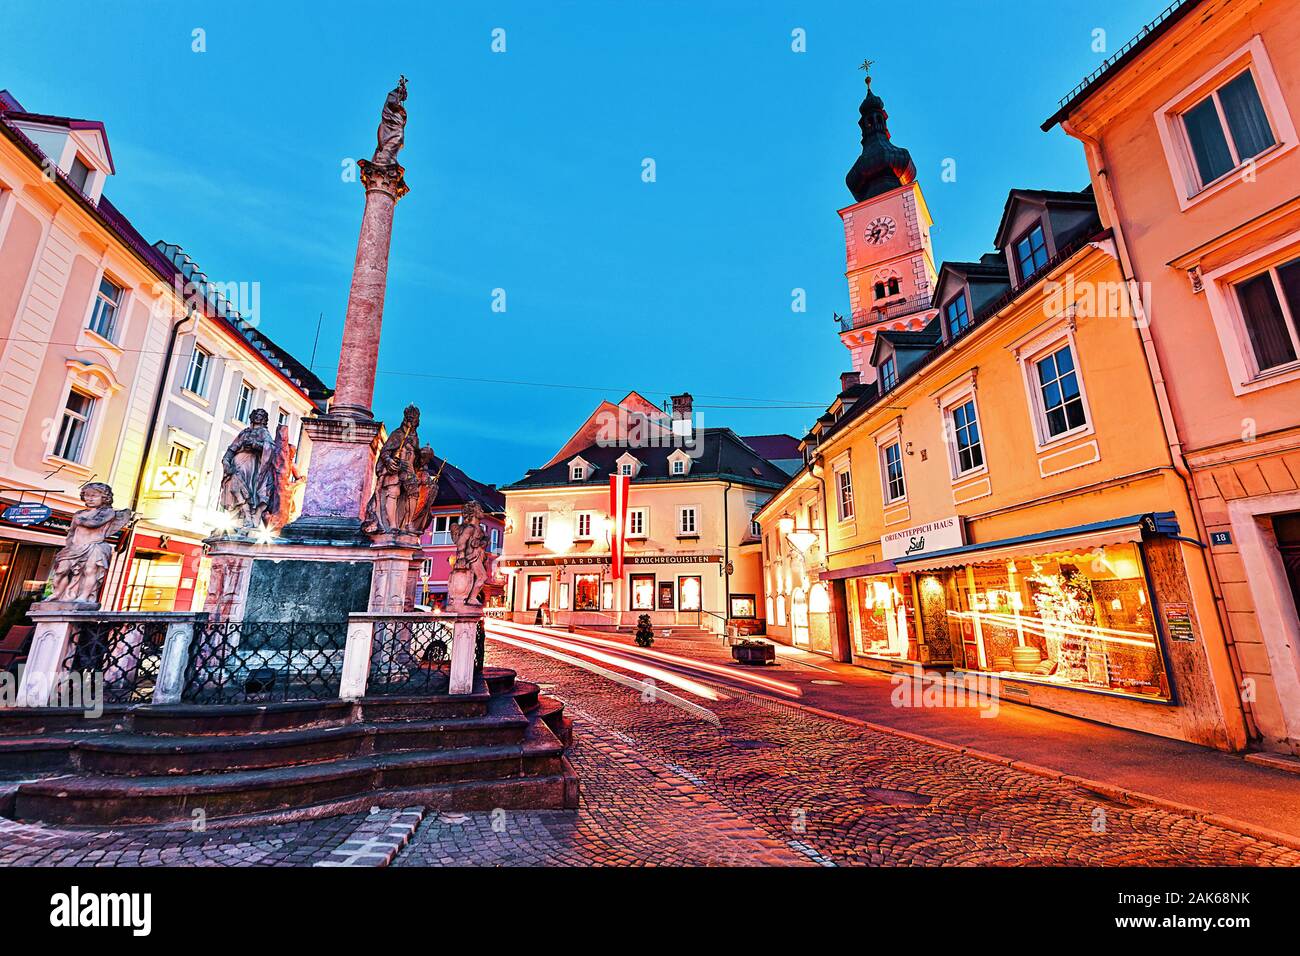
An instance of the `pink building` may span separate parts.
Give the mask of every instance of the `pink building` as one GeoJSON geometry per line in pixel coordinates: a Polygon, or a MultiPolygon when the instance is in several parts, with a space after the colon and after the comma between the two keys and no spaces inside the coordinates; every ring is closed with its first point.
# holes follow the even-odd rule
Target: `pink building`
{"type": "Polygon", "coordinates": [[[464,505],[471,501],[479,502],[484,514],[484,524],[488,538],[490,580],[484,591],[484,604],[489,607],[502,607],[504,596],[503,582],[497,574],[495,564],[501,551],[504,534],[505,497],[495,486],[476,481],[454,465],[441,459],[435,459],[432,468],[440,477],[430,528],[421,537],[423,560],[420,570],[416,603],[441,608],[446,601],[448,577],[455,555],[453,532],[460,519],[464,505]]]}

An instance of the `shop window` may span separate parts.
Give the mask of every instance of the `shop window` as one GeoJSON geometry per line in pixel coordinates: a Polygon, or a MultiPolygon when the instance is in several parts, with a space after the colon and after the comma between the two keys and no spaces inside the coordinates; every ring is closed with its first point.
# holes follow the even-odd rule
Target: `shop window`
{"type": "Polygon", "coordinates": [[[698,576],[682,576],[678,582],[678,609],[682,611],[702,611],[702,578],[698,576]]]}
{"type": "Polygon", "coordinates": [[[756,618],[757,609],[756,596],[751,594],[732,594],[730,600],[730,614],[731,618],[750,619],[756,618]]]}
{"type": "Polygon", "coordinates": [[[1095,689],[1165,700],[1169,699],[1169,687],[1141,555],[1135,543],[1122,543],[1091,550],[1041,554],[956,569],[952,583],[958,606],[949,608],[949,617],[959,625],[967,667],[1068,686],[1095,689]]]}
{"type": "Polygon", "coordinates": [[[630,579],[630,609],[634,611],[653,611],[655,606],[655,574],[631,574],[630,579]]]}
{"type": "Polygon", "coordinates": [[[527,581],[525,610],[533,611],[545,606],[549,608],[551,579],[549,575],[529,575],[527,581]]]}
{"type": "Polygon", "coordinates": [[[122,607],[122,611],[173,611],[181,579],[182,555],[163,552],[139,551],[132,563],[122,607]]]}
{"type": "Polygon", "coordinates": [[[611,610],[613,607],[613,586],[612,582],[605,582],[602,586],[602,608],[605,610],[611,610]]]}
{"type": "Polygon", "coordinates": [[[850,628],[856,653],[862,655],[910,659],[910,603],[907,599],[907,582],[899,575],[882,577],[853,579],[848,582],[850,606],[850,628]]]}
{"type": "Polygon", "coordinates": [[[784,595],[778,595],[775,601],[775,621],[777,626],[782,627],[787,627],[787,617],[786,600],[784,595]]]}
{"type": "Polygon", "coordinates": [[[600,609],[601,587],[601,576],[597,574],[575,574],[573,581],[573,610],[578,611],[594,611],[600,609]]]}
{"type": "Polygon", "coordinates": [[[675,605],[674,600],[674,583],[671,581],[659,582],[658,589],[658,610],[673,610],[675,605]]]}

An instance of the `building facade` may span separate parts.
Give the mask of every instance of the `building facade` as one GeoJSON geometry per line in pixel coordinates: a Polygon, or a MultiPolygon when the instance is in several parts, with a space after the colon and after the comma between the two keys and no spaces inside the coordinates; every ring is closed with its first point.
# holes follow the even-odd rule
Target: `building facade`
{"type": "Polygon", "coordinates": [[[454,465],[441,459],[434,459],[430,469],[437,474],[439,482],[429,527],[421,537],[422,562],[416,585],[418,589],[414,603],[436,609],[445,608],[448,579],[455,560],[454,532],[460,521],[464,506],[473,500],[483,510],[483,525],[488,537],[487,558],[490,577],[482,595],[487,613],[502,614],[505,608],[505,576],[495,565],[503,547],[506,509],[505,496],[494,486],[475,481],[454,465]]]}
{"type": "Polygon", "coordinates": [[[1197,526],[1188,530],[1206,544],[1218,615],[1229,631],[1231,656],[1253,739],[1263,748],[1300,755],[1300,375],[1300,139],[1300,17],[1286,0],[1191,0],[1171,7],[1132,44],[1072,92],[1043,129],[1059,125],[1084,146],[1103,220],[1114,231],[1125,275],[1144,291],[1143,332],[1174,461],[1195,490],[1197,526]]]}
{"type": "Polygon", "coordinates": [[[40,596],[84,483],[98,480],[112,485],[116,506],[134,508],[141,519],[125,536],[102,599],[106,606],[169,610],[195,607],[201,585],[200,538],[215,526],[210,522],[221,453],[238,423],[240,381],[253,388],[247,400],[288,414],[293,425],[325,387],[293,360],[191,281],[173,247],[150,245],[103,193],[116,168],[102,122],[27,112],[12,94],[0,90],[0,510],[0,613],[16,602],[40,596]],[[184,377],[194,360],[196,344],[210,359],[202,393],[184,394],[184,377]]]}
{"type": "MultiPolygon", "coordinates": [[[[759,513],[766,555],[812,554],[805,604],[813,605],[812,569],[825,589],[815,603],[826,615],[822,650],[880,670],[929,668],[996,678],[1003,698],[1227,750],[1243,746],[1245,727],[1186,488],[1171,459],[1113,236],[1100,221],[1091,193],[1014,190],[1008,197],[991,252],[972,262],[944,262],[937,271],[923,327],[877,329],[867,360],[875,372],[867,384],[842,379],[841,394],[804,440],[807,469],[759,513]],[[798,536],[803,524],[824,536],[824,558],[798,536]]],[[[898,163],[877,160],[849,176],[892,178],[898,163]]],[[[864,109],[884,107],[869,89],[864,109]]],[[[790,578],[777,559],[764,570],[790,578]]]]}
{"type": "MultiPolygon", "coordinates": [[[[630,627],[643,613],[657,626],[689,626],[719,632],[729,627],[749,633],[762,631],[764,599],[755,512],[789,476],[729,429],[696,426],[689,395],[675,396],[672,417],[634,392],[617,404],[603,402],[548,463],[503,489],[506,499],[505,549],[498,563],[510,579],[509,612],[513,620],[530,623],[540,620],[596,627],[630,627]],[[612,575],[610,475],[627,475],[629,482],[623,576],[612,575]]],[[[770,453],[786,460],[795,455],[794,440],[786,436],[779,451],[774,436],[763,436],[770,453]]]]}

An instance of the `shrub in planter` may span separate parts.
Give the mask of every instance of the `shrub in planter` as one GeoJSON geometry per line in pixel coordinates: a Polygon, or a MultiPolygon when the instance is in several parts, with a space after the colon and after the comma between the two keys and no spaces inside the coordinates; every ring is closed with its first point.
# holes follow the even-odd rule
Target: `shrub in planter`
{"type": "Polygon", "coordinates": [[[744,664],[763,664],[775,661],[775,647],[770,643],[758,640],[743,639],[733,644],[731,649],[733,658],[738,662],[744,664]]]}
{"type": "Polygon", "coordinates": [[[638,619],[634,640],[637,645],[644,648],[648,648],[654,643],[654,635],[649,614],[641,614],[638,619]]]}

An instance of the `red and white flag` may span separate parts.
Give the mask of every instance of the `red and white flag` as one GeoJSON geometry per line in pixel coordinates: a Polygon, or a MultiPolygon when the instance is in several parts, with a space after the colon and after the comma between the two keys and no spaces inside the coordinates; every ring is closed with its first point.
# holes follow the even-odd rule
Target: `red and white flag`
{"type": "Polygon", "coordinates": [[[612,562],[612,578],[620,581],[623,576],[624,549],[627,521],[627,504],[630,487],[630,476],[614,474],[610,476],[610,513],[612,525],[610,542],[612,562]]]}

